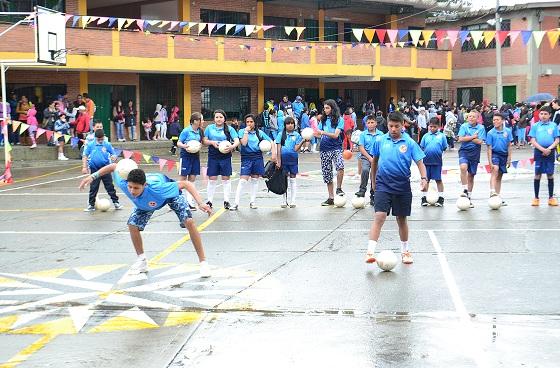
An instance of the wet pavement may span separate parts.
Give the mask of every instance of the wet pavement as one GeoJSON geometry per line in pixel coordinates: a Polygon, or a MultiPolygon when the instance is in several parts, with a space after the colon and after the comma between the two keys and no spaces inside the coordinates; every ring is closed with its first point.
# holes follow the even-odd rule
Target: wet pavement
{"type": "MultiPolygon", "coordinates": [[[[217,211],[210,219],[199,211],[193,214],[198,225],[203,224],[202,238],[214,275],[209,279],[199,279],[195,252],[172,212],[160,210],[145,230],[144,242],[151,269],[147,276],[130,276],[127,269],[135,259],[126,226],[132,203],[123,197],[124,211],[84,213],[88,194],[77,189],[80,174],[77,161],[14,169],[16,184],[0,188],[0,367],[255,367],[559,367],[560,294],[557,290],[560,236],[560,209],[546,206],[531,208],[532,184],[531,167],[520,167],[504,177],[503,196],[509,205],[494,212],[487,207],[489,174],[477,175],[473,199],[476,208],[460,213],[454,204],[459,192],[456,152],[449,153],[445,160],[446,206],[422,208],[415,180],[410,242],[416,262],[410,266],[399,265],[390,273],[363,262],[372,211],[371,207],[355,211],[348,202],[345,208],[326,208],[319,205],[326,197],[317,155],[301,155],[298,202],[296,209],[280,209],[281,198],[265,191],[261,181],[257,210],[250,209],[245,195],[238,212],[217,211]]],[[[387,220],[378,248],[398,251],[400,246],[395,220],[387,220]]],[[[358,190],[358,180],[351,177],[357,164],[349,160],[343,189],[350,194],[358,190]]],[[[529,158],[529,150],[514,151],[514,160],[529,158]]],[[[217,210],[222,199],[220,186],[214,203],[217,210]]],[[[148,171],[157,171],[156,165],[144,165],[148,171]]],[[[543,179],[541,202],[547,185],[543,179]]],[[[206,191],[201,179],[196,186],[206,191]]],[[[236,156],[234,169],[240,168],[236,156]]],[[[108,197],[102,188],[99,195],[108,197]]]]}

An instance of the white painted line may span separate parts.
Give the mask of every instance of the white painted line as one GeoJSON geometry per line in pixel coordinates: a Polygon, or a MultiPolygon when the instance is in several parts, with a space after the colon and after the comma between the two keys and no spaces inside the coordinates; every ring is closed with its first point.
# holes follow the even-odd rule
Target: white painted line
{"type": "Polygon", "coordinates": [[[16,187],[9,188],[1,190],[0,189],[0,193],[28,188],[33,187],[49,184],[65,181],[71,180],[75,180],[87,176],[87,174],[83,174],[85,175],[81,175],[73,177],[67,178],[48,181],[34,184],[27,185],[16,187]]]}
{"type": "Polygon", "coordinates": [[[464,346],[469,352],[470,357],[473,359],[478,367],[490,367],[484,352],[479,343],[479,338],[477,338],[475,329],[462,299],[454,277],[451,271],[446,257],[433,230],[429,230],[428,233],[439,260],[444,278],[451,296],[457,315],[464,330],[464,333],[459,334],[461,339],[464,340],[464,346]]]}

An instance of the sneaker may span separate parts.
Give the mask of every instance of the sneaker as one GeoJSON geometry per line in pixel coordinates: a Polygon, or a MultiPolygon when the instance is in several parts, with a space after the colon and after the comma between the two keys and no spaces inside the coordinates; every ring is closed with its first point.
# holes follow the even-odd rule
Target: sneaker
{"type": "Polygon", "coordinates": [[[538,198],[534,198],[531,203],[531,206],[539,206],[540,204],[540,200],[538,198]]]}
{"type": "Polygon", "coordinates": [[[502,206],[507,206],[508,205],[507,202],[506,203],[503,199],[501,205],[502,206]]]}
{"type": "Polygon", "coordinates": [[[343,196],[345,194],[341,188],[337,188],[336,191],[336,195],[343,196]]]}
{"type": "Polygon", "coordinates": [[[189,210],[192,211],[197,211],[197,207],[189,203],[189,210]]]}
{"type": "Polygon", "coordinates": [[[408,251],[401,254],[402,259],[402,263],[405,264],[412,264],[413,262],[413,258],[410,252],[409,253],[408,251]]]}
{"type": "Polygon", "coordinates": [[[84,209],[84,212],[93,212],[97,209],[94,208],[96,207],[92,205],[88,205],[88,207],[84,209]]]}
{"type": "Polygon", "coordinates": [[[424,195],[421,199],[421,205],[422,207],[426,207],[429,206],[429,202],[428,204],[426,197],[424,195]]]}
{"type": "Polygon", "coordinates": [[[291,209],[296,208],[296,204],[291,204],[290,203],[289,208],[293,208],[291,209]]]}
{"type": "Polygon", "coordinates": [[[283,203],[285,204],[281,204],[281,208],[288,208],[289,206],[290,205],[283,203]]]}
{"type": "Polygon", "coordinates": [[[60,156],[59,155],[58,160],[65,161],[70,159],[64,156],[60,156]]]}
{"type": "Polygon", "coordinates": [[[229,210],[231,206],[229,202],[228,201],[224,201],[224,209],[229,210]]]}
{"type": "Polygon", "coordinates": [[[333,206],[334,204],[334,199],[332,198],[328,198],[327,200],[321,203],[321,206],[333,206]]]}
{"type": "Polygon", "coordinates": [[[129,272],[131,274],[135,274],[146,273],[148,272],[148,268],[147,261],[144,257],[143,259],[137,259],[137,261],[130,267],[129,272]]]}
{"type": "Polygon", "coordinates": [[[232,206],[228,209],[231,211],[237,211],[238,209],[238,205],[233,205],[235,206],[232,206]]]}
{"type": "Polygon", "coordinates": [[[251,209],[256,209],[258,208],[256,204],[253,202],[251,202],[249,206],[251,209]]]}
{"type": "Polygon", "coordinates": [[[359,191],[354,194],[358,197],[365,197],[365,192],[359,191]]]}
{"type": "Polygon", "coordinates": [[[365,262],[371,264],[376,262],[376,259],[374,253],[369,253],[369,251],[366,255],[365,262]]]}
{"type": "Polygon", "coordinates": [[[470,199],[469,198],[470,203],[469,207],[472,208],[474,208],[474,205],[470,199]]]}
{"type": "Polygon", "coordinates": [[[494,197],[499,195],[495,192],[491,192],[490,197],[494,197]]]}
{"type": "Polygon", "coordinates": [[[37,144],[33,144],[29,147],[32,149],[36,148],[37,146],[37,144]]]}
{"type": "Polygon", "coordinates": [[[211,201],[207,201],[206,204],[211,208],[213,208],[212,202],[211,201]]]}
{"type": "Polygon", "coordinates": [[[118,202],[114,202],[114,206],[115,210],[120,210],[124,208],[123,205],[122,205],[118,202]]]}
{"type": "Polygon", "coordinates": [[[459,195],[462,197],[467,197],[468,199],[468,191],[466,189],[459,195]]]}
{"type": "Polygon", "coordinates": [[[443,207],[444,203],[444,198],[440,196],[438,199],[438,200],[435,205],[437,207],[443,207]]]}
{"type": "Polygon", "coordinates": [[[549,198],[548,203],[549,206],[558,206],[558,200],[556,198],[552,197],[553,198],[549,198]]]}
{"type": "Polygon", "coordinates": [[[211,277],[211,272],[210,267],[206,261],[202,261],[204,262],[200,262],[200,268],[199,273],[201,278],[207,278],[211,277]]]}
{"type": "Polygon", "coordinates": [[[372,194],[370,197],[370,206],[371,206],[373,207],[375,203],[374,197],[372,194]]]}

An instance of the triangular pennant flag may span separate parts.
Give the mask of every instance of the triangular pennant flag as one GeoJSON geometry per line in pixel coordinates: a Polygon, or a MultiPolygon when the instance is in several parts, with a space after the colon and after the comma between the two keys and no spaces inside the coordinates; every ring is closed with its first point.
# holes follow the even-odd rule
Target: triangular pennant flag
{"type": "Polygon", "coordinates": [[[397,41],[396,39],[398,34],[398,30],[394,29],[389,29],[391,30],[387,30],[387,33],[389,37],[389,39],[392,44],[396,42],[397,41]]]}
{"type": "Polygon", "coordinates": [[[430,42],[432,36],[434,32],[434,30],[422,30],[422,34],[424,42],[424,44],[427,48],[429,42],[430,42]]]}
{"type": "Polygon", "coordinates": [[[130,159],[132,157],[133,153],[132,151],[124,150],[123,151],[123,157],[126,159],[130,159]]]}
{"type": "Polygon", "coordinates": [[[179,23],[179,28],[182,28],[188,25],[188,22],[182,21],[180,22],[179,23]]]}
{"type": "Polygon", "coordinates": [[[532,31],[521,31],[522,40],[524,45],[527,45],[528,42],[531,37],[532,33],[532,31]]]}
{"type": "Polygon", "coordinates": [[[294,50],[294,47],[288,47],[289,50],[292,51],[294,50]]]}
{"type": "Polygon", "coordinates": [[[160,28],[162,28],[171,23],[170,21],[161,21],[161,23],[157,26],[160,28]]]}
{"type": "Polygon", "coordinates": [[[352,28],[352,31],[354,36],[358,42],[361,42],[362,36],[364,32],[364,29],[362,28],[352,28]]]}
{"type": "Polygon", "coordinates": [[[98,17],[92,16],[88,21],[88,26],[91,23],[96,23],[96,21],[100,18],[98,17]]]}
{"type": "Polygon", "coordinates": [[[145,25],[144,21],[140,19],[136,19],[136,23],[138,28],[139,28],[139,30],[143,32],[144,30],[145,25]]]}
{"type": "Polygon", "coordinates": [[[271,53],[273,53],[274,52],[276,48],[272,47],[271,49],[271,53]]]}
{"type": "Polygon", "coordinates": [[[143,156],[141,152],[137,151],[133,151],[133,159],[136,163],[140,163],[142,159],[143,156]]]}
{"type": "Polygon", "coordinates": [[[170,21],[170,26],[168,30],[170,31],[172,30],[179,25],[180,22],[178,21],[172,21],[171,23],[170,21]]]}
{"type": "Polygon", "coordinates": [[[221,28],[225,27],[225,24],[221,23],[220,23],[216,25],[216,32],[220,30],[221,28]]]}
{"type": "Polygon", "coordinates": [[[156,156],[152,156],[152,161],[156,163],[159,163],[160,158],[156,156]]]}
{"type": "Polygon", "coordinates": [[[81,17],[79,16],[74,16],[73,19],[72,23],[72,27],[76,27],[76,26],[79,21],[81,17]]]}
{"type": "Polygon", "coordinates": [[[118,18],[117,23],[117,29],[120,31],[121,30],[123,26],[126,21],[126,20],[122,18],[118,18]]]}
{"type": "Polygon", "coordinates": [[[292,26],[286,26],[284,27],[286,35],[290,36],[290,35],[293,31],[296,28],[292,26]]]}
{"type": "Polygon", "coordinates": [[[45,133],[45,129],[41,128],[39,128],[37,129],[36,138],[38,138],[43,134],[45,133]]]}
{"type": "Polygon", "coordinates": [[[274,25],[264,25],[262,29],[264,30],[262,31],[266,31],[275,27],[274,25]]]}
{"type": "Polygon", "coordinates": [[[119,157],[122,152],[122,150],[117,148],[114,148],[114,156],[119,157]]]}
{"type": "Polygon", "coordinates": [[[58,140],[61,136],[62,138],[62,134],[58,132],[54,132],[54,136],[55,140],[58,140]]]}
{"type": "Polygon", "coordinates": [[[351,45],[351,48],[356,48],[354,47],[358,46],[358,43],[354,43],[354,41],[351,45]]]}
{"type": "Polygon", "coordinates": [[[167,163],[167,160],[166,159],[160,158],[159,163],[160,171],[163,171],[163,167],[165,167],[167,163]]]}
{"type": "Polygon", "coordinates": [[[385,29],[376,29],[377,36],[380,44],[383,44],[384,42],[385,37],[387,30],[385,29]]]}
{"type": "Polygon", "coordinates": [[[504,45],[503,44],[507,38],[509,31],[505,31],[501,30],[503,31],[497,31],[495,37],[496,41],[499,42],[500,45],[504,45]]]}
{"type": "Polygon", "coordinates": [[[417,46],[421,35],[421,30],[410,30],[409,33],[411,37],[412,43],[415,46],[417,46]]]}
{"type": "Polygon", "coordinates": [[[66,14],[65,17],[65,23],[67,23],[69,19],[73,17],[74,16],[70,14],[66,14]]]}
{"type": "Polygon", "coordinates": [[[547,32],[548,40],[549,38],[550,47],[553,48],[558,44],[558,40],[560,36],[560,30],[550,30],[547,32]]]}
{"type": "Polygon", "coordinates": [[[539,48],[546,31],[533,31],[533,38],[535,42],[537,48],[539,48]]]}
{"type": "Polygon", "coordinates": [[[405,44],[405,42],[398,42],[398,46],[401,46],[399,47],[404,48],[405,44]]]}
{"type": "Polygon", "coordinates": [[[253,25],[245,25],[245,34],[246,36],[250,36],[253,32],[255,28],[255,26],[253,25]]]}
{"type": "Polygon", "coordinates": [[[143,153],[143,157],[146,163],[150,163],[151,157],[150,155],[144,154],[143,153]]]}
{"type": "Polygon", "coordinates": [[[216,25],[216,23],[208,23],[207,30],[208,28],[208,33],[209,35],[213,32],[216,25]]]}
{"type": "Polygon", "coordinates": [[[442,47],[446,34],[446,30],[436,30],[435,33],[437,46],[440,47],[442,47]]]}
{"type": "Polygon", "coordinates": [[[375,34],[375,29],[364,29],[363,32],[365,35],[369,43],[371,43],[375,34]]]}
{"type": "Polygon", "coordinates": [[[453,49],[458,38],[459,31],[453,30],[448,30],[447,33],[447,37],[450,43],[451,47],[453,49]]]}
{"type": "Polygon", "coordinates": [[[534,158],[529,158],[529,161],[530,165],[533,165],[534,161],[535,161],[534,158]]]}
{"type": "Polygon", "coordinates": [[[496,31],[483,31],[483,35],[484,41],[485,46],[488,47],[490,43],[494,40],[496,33],[496,31]]]}
{"type": "Polygon", "coordinates": [[[16,121],[12,121],[12,129],[15,133],[16,132],[21,123],[20,121],[14,120],[16,121]]]}
{"type": "Polygon", "coordinates": [[[170,172],[174,169],[176,162],[177,161],[172,160],[168,160],[167,163],[166,162],[168,172],[170,172]]]}
{"type": "Polygon", "coordinates": [[[234,35],[238,34],[240,32],[245,29],[244,25],[237,24],[236,26],[235,24],[235,28],[234,35]]]}
{"type": "Polygon", "coordinates": [[[48,142],[49,141],[51,140],[53,135],[53,131],[47,130],[45,132],[48,142]]]}
{"type": "Polygon", "coordinates": [[[70,135],[66,134],[64,136],[65,143],[68,143],[71,137],[70,135]]]}
{"type": "Polygon", "coordinates": [[[299,40],[302,34],[306,27],[295,27],[296,30],[297,40],[299,40]]]}
{"type": "Polygon", "coordinates": [[[22,134],[29,128],[29,125],[25,123],[21,123],[19,134],[21,135],[22,134]]]}
{"type": "Polygon", "coordinates": [[[206,28],[207,24],[208,23],[199,23],[198,26],[198,35],[200,35],[202,31],[206,28]]]}
{"type": "Polygon", "coordinates": [[[519,161],[517,159],[516,161],[512,161],[511,163],[514,168],[517,168],[518,166],[519,161]]]}
{"type": "Polygon", "coordinates": [[[113,27],[114,23],[118,20],[117,19],[116,17],[110,17],[109,20],[108,27],[113,27]]]}
{"type": "Polygon", "coordinates": [[[459,35],[461,42],[461,47],[464,44],[468,37],[469,33],[469,31],[467,30],[461,30],[463,31],[459,31],[459,35]]]}
{"type": "Polygon", "coordinates": [[[402,40],[402,39],[408,35],[408,30],[398,30],[398,41],[402,40]]]}
{"type": "Polygon", "coordinates": [[[254,31],[252,32],[256,33],[260,31],[263,27],[258,25],[256,25],[254,31]]]}
{"type": "Polygon", "coordinates": [[[474,44],[474,47],[477,48],[481,41],[484,34],[483,31],[470,31],[470,34],[474,44]]]}
{"type": "Polygon", "coordinates": [[[99,17],[99,19],[97,21],[97,25],[100,25],[108,21],[109,19],[109,17],[99,17]]]}
{"type": "Polygon", "coordinates": [[[226,24],[225,32],[226,34],[227,35],[234,26],[235,28],[235,24],[226,24]]]}
{"type": "Polygon", "coordinates": [[[147,21],[150,26],[156,26],[159,22],[160,24],[160,20],[149,20],[147,21]]]}
{"type": "Polygon", "coordinates": [[[80,17],[82,18],[82,28],[85,29],[85,27],[86,27],[88,23],[90,18],[92,17],[89,16],[84,16],[80,17]]]}
{"type": "Polygon", "coordinates": [[[520,31],[509,31],[510,43],[512,45],[518,37],[520,33],[520,31]]]}
{"type": "Polygon", "coordinates": [[[188,22],[187,29],[187,31],[191,28],[197,25],[199,23],[195,22],[188,22]]]}

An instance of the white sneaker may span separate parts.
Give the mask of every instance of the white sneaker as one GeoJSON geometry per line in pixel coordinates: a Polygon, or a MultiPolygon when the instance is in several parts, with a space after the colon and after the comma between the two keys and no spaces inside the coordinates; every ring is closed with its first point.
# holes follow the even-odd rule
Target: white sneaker
{"type": "Polygon", "coordinates": [[[64,157],[66,156],[62,155],[58,157],[58,160],[65,161],[70,159],[66,157],[64,157]]]}
{"type": "Polygon", "coordinates": [[[131,274],[135,274],[146,273],[148,272],[148,268],[147,261],[144,257],[143,259],[137,259],[137,261],[130,267],[129,272],[131,274]]]}
{"type": "Polygon", "coordinates": [[[33,144],[29,147],[32,149],[36,148],[37,146],[37,144],[33,144]]]}
{"type": "Polygon", "coordinates": [[[211,277],[211,272],[210,267],[206,261],[202,261],[204,262],[200,262],[200,271],[199,271],[201,279],[202,278],[207,278],[211,277]]]}

